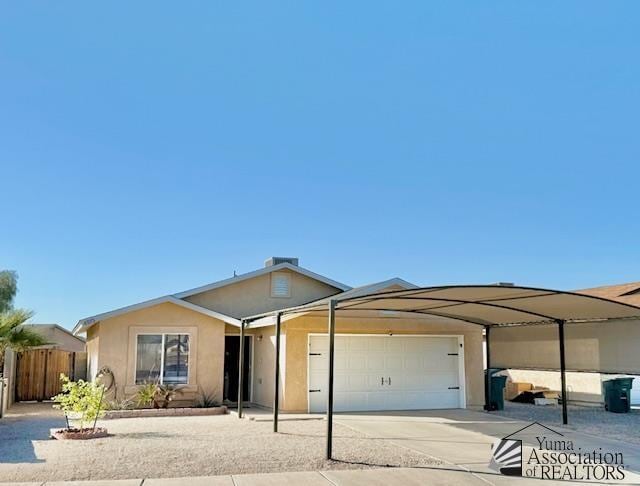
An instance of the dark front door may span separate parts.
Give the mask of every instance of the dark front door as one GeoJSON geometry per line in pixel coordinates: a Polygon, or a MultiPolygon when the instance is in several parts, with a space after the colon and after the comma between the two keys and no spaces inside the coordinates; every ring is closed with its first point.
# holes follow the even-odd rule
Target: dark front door
{"type": "MultiPolygon", "coordinates": [[[[237,402],[238,392],[239,366],[239,352],[240,336],[225,336],[224,382],[224,386],[223,399],[232,402],[237,402]]],[[[245,336],[244,361],[244,372],[243,401],[250,401],[250,386],[251,343],[251,336],[245,336]]]]}

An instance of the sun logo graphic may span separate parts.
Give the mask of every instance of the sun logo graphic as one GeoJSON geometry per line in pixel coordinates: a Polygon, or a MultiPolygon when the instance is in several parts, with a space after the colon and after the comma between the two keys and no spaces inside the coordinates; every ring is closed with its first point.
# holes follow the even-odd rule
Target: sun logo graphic
{"type": "Polygon", "coordinates": [[[511,476],[522,476],[522,440],[509,439],[503,438],[495,441],[492,446],[492,457],[491,466],[494,470],[498,470],[501,474],[511,476]]]}

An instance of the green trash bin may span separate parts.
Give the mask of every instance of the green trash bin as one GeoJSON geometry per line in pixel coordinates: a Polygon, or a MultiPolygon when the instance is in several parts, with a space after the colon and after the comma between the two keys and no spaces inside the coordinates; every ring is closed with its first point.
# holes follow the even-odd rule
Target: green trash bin
{"type": "MultiPolygon", "coordinates": [[[[491,399],[490,410],[504,410],[504,389],[506,385],[507,376],[497,376],[494,374],[503,370],[500,369],[489,369],[491,378],[490,385],[490,393],[491,399]]],[[[487,374],[487,370],[485,370],[485,379],[487,374]]]]}
{"type": "Polygon", "coordinates": [[[631,402],[630,392],[632,387],[633,378],[617,378],[615,379],[607,380],[603,382],[604,393],[605,397],[605,410],[617,413],[626,413],[630,412],[631,402]]]}

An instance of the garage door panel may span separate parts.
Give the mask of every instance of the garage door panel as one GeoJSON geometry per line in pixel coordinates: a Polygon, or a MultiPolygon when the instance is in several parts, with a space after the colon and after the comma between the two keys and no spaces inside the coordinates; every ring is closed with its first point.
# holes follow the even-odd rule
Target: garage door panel
{"type": "Polygon", "coordinates": [[[417,370],[423,370],[423,365],[422,367],[424,361],[421,356],[416,353],[415,354],[404,357],[403,362],[403,369],[408,371],[417,370]]]}
{"type": "Polygon", "coordinates": [[[404,344],[401,338],[393,339],[392,336],[387,337],[377,338],[384,340],[385,344],[385,352],[390,353],[404,352],[404,344]]]}
{"type": "Polygon", "coordinates": [[[367,363],[367,370],[373,372],[373,371],[383,373],[385,369],[385,360],[383,354],[374,354],[368,356],[367,363]]]}
{"type": "MultiPolygon", "coordinates": [[[[461,391],[456,389],[459,385],[459,371],[458,342],[456,337],[423,336],[418,337],[398,336],[344,336],[336,335],[336,362],[334,407],[336,411],[353,411],[406,410],[436,408],[460,408],[461,391]]],[[[312,412],[326,411],[327,389],[328,338],[324,336],[311,336],[309,350],[324,354],[309,357],[309,381],[310,389],[322,391],[309,393],[309,407],[312,412]]]]}
{"type": "Polygon", "coordinates": [[[422,356],[422,368],[425,372],[436,371],[443,371],[452,369],[453,367],[457,367],[459,359],[457,355],[455,356],[442,355],[442,352],[440,352],[440,359],[435,359],[431,356],[422,356]]]}
{"type": "Polygon", "coordinates": [[[381,339],[377,337],[370,337],[367,339],[368,343],[368,350],[373,353],[383,353],[385,350],[385,344],[384,339],[381,339]]]}
{"type": "Polygon", "coordinates": [[[364,355],[359,355],[349,356],[347,359],[348,367],[350,371],[359,371],[367,369],[367,355],[363,354],[364,355]]]}
{"type": "Polygon", "coordinates": [[[390,371],[396,371],[401,372],[403,369],[403,356],[398,354],[394,355],[385,354],[384,356],[385,370],[390,371]]]}

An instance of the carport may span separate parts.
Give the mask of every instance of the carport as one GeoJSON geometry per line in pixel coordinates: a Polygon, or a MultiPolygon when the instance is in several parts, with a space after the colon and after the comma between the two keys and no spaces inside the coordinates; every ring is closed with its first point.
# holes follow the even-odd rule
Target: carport
{"type": "MultiPolygon", "coordinates": [[[[482,326],[485,332],[487,368],[547,370],[560,372],[563,423],[568,423],[566,371],[640,374],[640,356],[634,348],[634,343],[640,342],[640,307],[598,297],[556,290],[525,287],[490,285],[468,285],[464,286],[445,286],[389,291],[357,296],[333,297],[300,306],[251,317],[242,321],[241,336],[249,325],[276,325],[274,416],[274,432],[278,427],[278,407],[280,338],[282,321],[289,316],[314,313],[327,316],[329,345],[328,374],[327,435],[326,458],[332,458],[336,313],[365,312],[391,312],[400,315],[421,315],[453,320],[482,326]]],[[[242,381],[239,382],[238,415],[242,418],[242,381]]],[[[485,382],[485,408],[489,409],[491,388],[485,382]]],[[[240,352],[240,381],[243,376],[243,348],[240,352]]]]}

